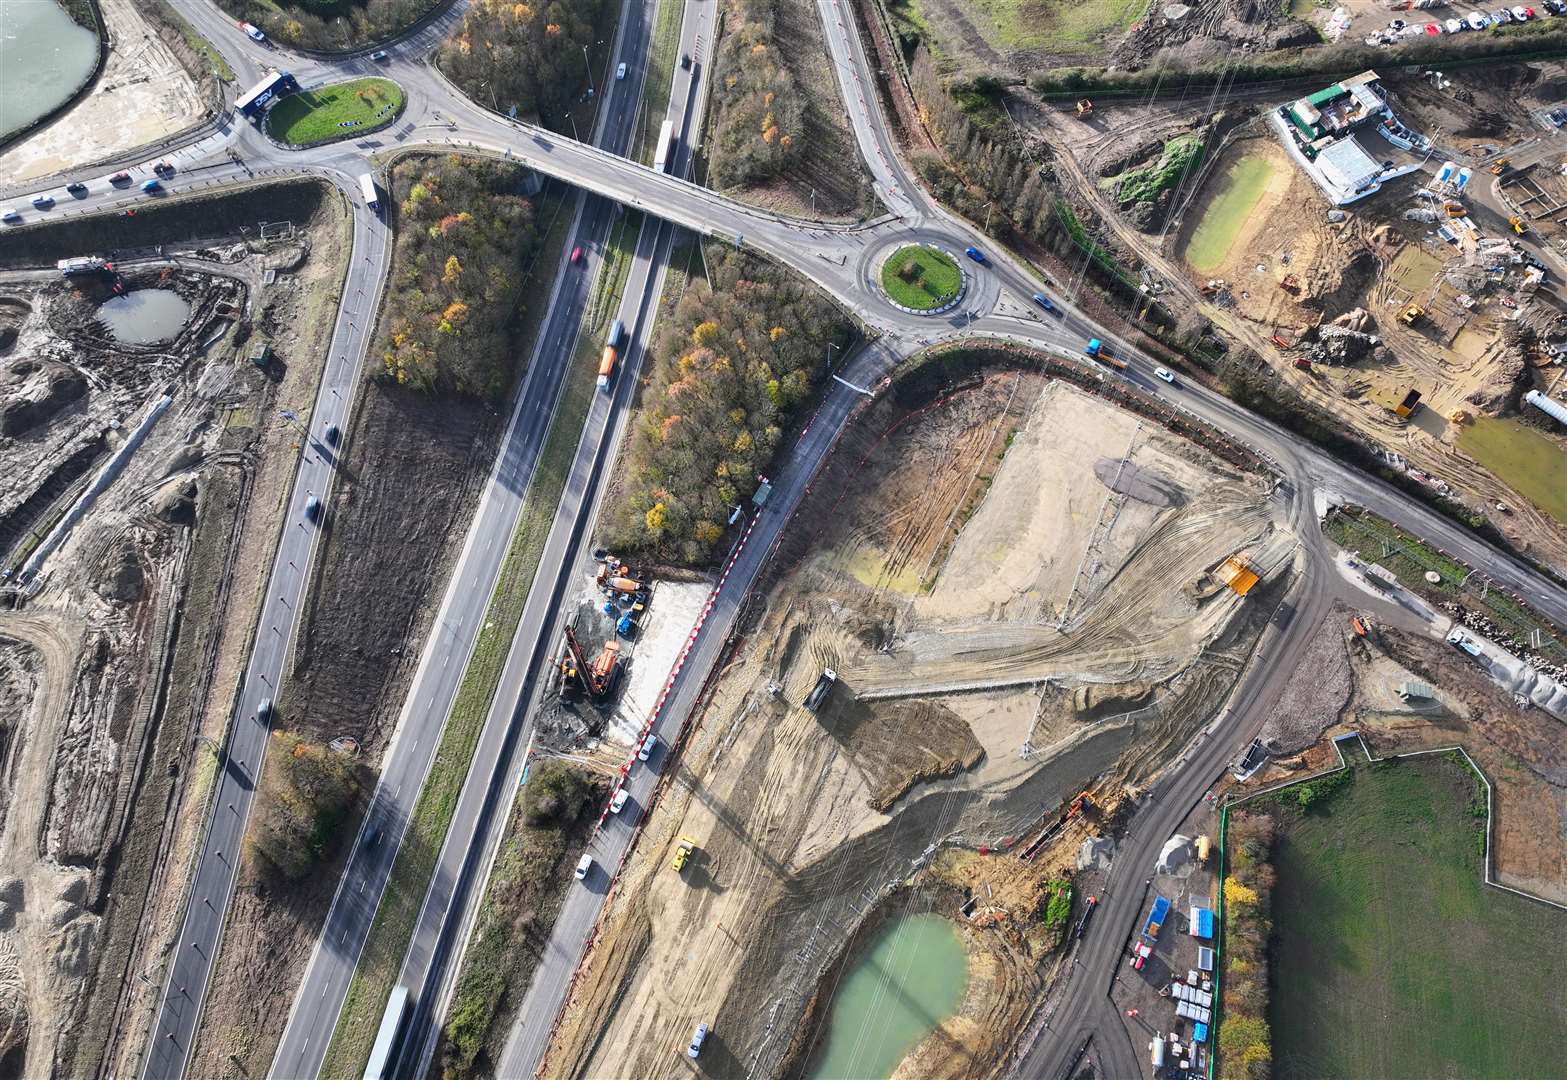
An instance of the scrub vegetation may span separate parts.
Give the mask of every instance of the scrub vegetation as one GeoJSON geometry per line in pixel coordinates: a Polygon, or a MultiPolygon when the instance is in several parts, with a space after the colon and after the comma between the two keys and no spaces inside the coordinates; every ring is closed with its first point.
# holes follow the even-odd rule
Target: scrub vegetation
{"type": "Polygon", "coordinates": [[[1218,1034],[1220,1080],[1240,1080],[1269,1075],[1272,1057],[1268,1015],[1269,1003],[1269,974],[1267,952],[1272,922],[1272,900],[1276,876],[1270,861],[1275,838],[1274,820],[1265,814],[1238,812],[1229,821],[1226,842],[1227,871],[1223,887],[1224,955],[1225,959],[1221,1019],[1218,1034]]]}
{"type": "Polygon", "coordinates": [[[802,136],[804,97],[775,39],[778,0],[740,0],[736,5],[741,25],[725,35],[716,60],[715,74],[719,91],[711,157],[711,183],[718,188],[761,182],[777,176],[798,159],[804,147],[802,136]]]}
{"type": "Polygon", "coordinates": [[[586,841],[594,820],[593,811],[607,794],[592,775],[557,760],[543,760],[527,780],[514,807],[479,910],[441,1036],[438,1058],[442,1077],[493,1076],[507,1028],[505,1024],[523,998],[569,884],[574,857],[586,841]]]}
{"type": "MultiPolygon", "coordinates": [[[[527,0],[472,0],[461,23],[440,49],[439,66],[471,100],[506,113],[514,108],[519,116],[536,116],[562,131],[564,112],[571,109],[588,87],[588,64],[582,48],[593,49],[612,37],[612,26],[599,27],[608,14],[618,13],[620,5],[606,5],[604,0],[527,0]]],[[[592,112],[585,106],[577,116],[585,136],[592,112]]]]}
{"type": "Polygon", "coordinates": [[[650,373],[625,455],[620,496],[605,502],[604,542],[616,550],[686,565],[704,565],[712,556],[733,506],[750,498],[798,407],[810,398],[831,356],[841,356],[855,332],[845,316],[818,291],[781,268],[731,248],[707,251],[710,282],[693,282],[670,316],[660,320],[650,359],[650,373]]]}
{"type": "Polygon", "coordinates": [[[282,44],[326,51],[346,51],[395,36],[436,8],[441,0],[218,0],[220,7],[238,20],[248,21],[282,44]]]}
{"type": "Polygon", "coordinates": [[[524,265],[537,247],[534,204],[520,193],[527,171],[520,166],[451,156],[406,158],[392,173],[392,187],[399,216],[393,272],[385,305],[389,324],[382,357],[385,373],[399,383],[421,389],[499,400],[511,383],[516,355],[510,331],[521,300],[524,265]]]}
{"type": "Polygon", "coordinates": [[[369,770],[352,755],[335,751],[280,730],[274,730],[267,754],[268,768],[262,771],[258,795],[258,815],[246,841],[258,862],[285,880],[298,881],[333,857],[340,846],[351,834],[344,827],[353,820],[374,779],[369,770]]]}

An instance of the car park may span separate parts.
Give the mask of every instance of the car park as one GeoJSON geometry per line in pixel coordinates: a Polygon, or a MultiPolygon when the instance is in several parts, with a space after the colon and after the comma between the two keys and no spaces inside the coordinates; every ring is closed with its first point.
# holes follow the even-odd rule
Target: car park
{"type": "Polygon", "coordinates": [[[620,62],[617,68],[616,75],[616,80],[620,81],[625,79],[627,72],[627,62],[620,62]]]}
{"type": "Polygon", "coordinates": [[[576,880],[585,880],[593,865],[593,861],[590,855],[585,853],[581,857],[576,866],[574,873],[576,880]]]}
{"type": "Polygon", "coordinates": [[[694,1060],[699,1057],[704,1043],[709,1031],[708,1026],[704,1023],[697,1026],[694,1032],[690,1043],[687,1048],[687,1057],[694,1060]]]}
{"type": "Polygon", "coordinates": [[[52,208],[55,204],[55,200],[51,195],[45,194],[40,194],[31,200],[34,207],[41,210],[46,210],[52,208]]]}
{"type": "Polygon", "coordinates": [[[1173,373],[1167,369],[1161,366],[1154,369],[1155,376],[1169,384],[1173,385],[1176,381],[1173,373]]]}
{"type": "Polygon", "coordinates": [[[622,785],[615,792],[610,802],[609,807],[610,812],[614,814],[619,814],[625,807],[629,798],[629,790],[622,785]]]}
{"type": "Polygon", "coordinates": [[[648,761],[657,747],[658,743],[658,739],[655,734],[649,733],[642,742],[639,748],[637,755],[638,760],[644,762],[648,761]]]}
{"type": "Polygon", "coordinates": [[[78,181],[70,183],[66,187],[66,191],[74,196],[80,196],[85,195],[88,191],[87,185],[82,182],[78,181]]]}

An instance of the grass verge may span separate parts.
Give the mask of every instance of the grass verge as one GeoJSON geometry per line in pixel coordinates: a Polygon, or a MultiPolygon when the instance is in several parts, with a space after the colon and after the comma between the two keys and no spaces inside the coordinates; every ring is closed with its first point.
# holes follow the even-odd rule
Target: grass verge
{"type": "Polygon", "coordinates": [[[366,134],[387,126],[400,114],[405,97],[400,86],[389,79],[372,77],[326,86],[313,91],[304,91],[285,98],[270,110],[266,128],[275,139],[294,146],[309,146],[352,135],[366,134]]]}
{"type": "Polygon", "coordinates": [[[673,71],[685,6],[680,0],[659,0],[648,56],[648,66],[643,88],[641,114],[630,155],[632,160],[651,165],[661,124],[666,115],[672,88],[673,71]]]}
{"type": "Polygon", "coordinates": [[[510,1020],[527,991],[542,950],[572,880],[572,866],[591,835],[595,810],[609,793],[606,778],[548,758],[531,771],[514,805],[476,919],[444,1026],[439,1061],[442,1076],[494,1075],[510,1020]]]}
{"type": "MultiPolygon", "coordinates": [[[[485,620],[441,736],[441,742],[418,799],[343,1005],[322,1069],[324,1076],[358,1075],[363,1069],[398,972],[500,676],[502,667],[535,574],[592,397],[598,360],[595,342],[585,335],[573,360],[565,389],[485,614],[485,620]]],[[[539,281],[553,281],[573,215],[560,213],[543,243],[555,258],[536,265],[539,281]]],[[[527,336],[529,354],[546,310],[541,306],[527,336]]]]}
{"type": "Polygon", "coordinates": [[[1567,525],[1567,458],[1567,454],[1551,439],[1516,420],[1479,416],[1463,429],[1458,440],[1458,448],[1558,522],[1567,525]]]}
{"type": "Polygon", "coordinates": [[[1567,914],[1483,884],[1482,859],[1485,802],[1473,775],[1461,764],[1433,756],[1353,768],[1353,781],[1310,812],[1279,811],[1279,843],[1275,846],[1274,962],[1271,1021],[1276,1076],[1462,1076],[1470,1078],[1544,1076],[1559,1072],[1559,1033],[1567,1028],[1567,986],[1556,975],[1567,954],[1567,914]]]}
{"type": "Polygon", "coordinates": [[[236,77],[232,69],[211,43],[174,10],[167,0],[156,0],[146,13],[156,21],[173,28],[180,34],[187,46],[203,60],[214,77],[225,83],[234,82],[236,77]]]}
{"type": "Polygon", "coordinates": [[[926,310],[940,307],[956,297],[962,283],[962,272],[954,258],[942,252],[919,245],[908,245],[889,256],[883,264],[881,276],[882,286],[893,301],[907,308],[926,310]]]}
{"type": "Polygon", "coordinates": [[[641,212],[622,212],[612,229],[606,245],[604,262],[588,305],[587,329],[596,332],[604,329],[623,294],[644,219],[641,212]]]}
{"type": "Polygon", "coordinates": [[[1324,534],[1345,550],[1354,552],[1392,572],[1410,590],[1435,602],[1453,598],[1490,616],[1503,630],[1555,660],[1567,659],[1567,646],[1562,645],[1563,631],[1500,589],[1463,585],[1470,571],[1431,546],[1402,532],[1393,523],[1358,508],[1355,512],[1335,511],[1323,525],[1324,534]],[[1442,579],[1434,585],[1423,576],[1428,571],[1435,571],[1442,579]]]}

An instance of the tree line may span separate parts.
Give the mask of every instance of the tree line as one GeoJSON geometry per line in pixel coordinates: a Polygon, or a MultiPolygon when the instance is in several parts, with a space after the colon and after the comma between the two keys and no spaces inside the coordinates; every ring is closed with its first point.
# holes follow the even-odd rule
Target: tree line
{"type": "Polygon", "coordinates": [[[758,183],[777,177],[798,160],[804,148],[804,96],[784,58],[777,37],[777,0],[740,0],[736,6],[738,24],[725,33],[717,53],[715,67],[717,109],[711,137],[710,180],[718,188],[758,183]]]}
{"type": "MultiPolygon", "coordinates": [[[[443,44],[438,58],[441,69],[475,102],[501,111],[539,117],[543,122],[559,125],[561,117],[586,91],[589,77],[588,60],[582,48],[595,45],[594,33],[604,15],[604,0],[525,0],[473,0],[456,30],[443,44]]],[[[581,128],[585,138],[589,111],[583,110],[581,128]]]]}
{"type": "Polygon", "coordinates": [[[396,239],[379,340],[385,374],[400,384],[423,390],[499,400],[511,384],[515,359],[510,330],[519,303],[525,262],[534,254],[538,238],[532,201],[520,193],[528,171],[518,165],[448,155],[406,158],[393,170],[391,187],[397,216],[396,239]]]}
{"type": "Polygon", "coordinates": [[[733,507],[750,500],[788,425],[826,374],[829,358],[841,356],[855,333],[849,321],[824,295],[786,270],[732,248],[708,252],[709,281],[696,280],[659,325],[638,415],[623,460],[618,495],[607,504],[602,534],[610,546],[666,562],[697,566],[710,561],[733,507]]]}
{"type": "Polygon", "coordinates": [[[217,0],[222,9],[239,20],[251,23],[282,44],[324,51],[352,49],[370,42],[390,38],[424,17],[440,0],[217,0]]]}
{"type": "Polygon", "coordinates": [[[1269,1020],[1269,973],[1268,946],[1272,928],[1272,894],[1277,878],[1271,860],[1277,830],[1273,818],[1266,813],[1236,812],[1229,821],[1226,842],[1228,868],[1223,885],[1224,903],[1223,951],[1225,958],[1218,1036],[1218,1075],[1223,1080],[1265,1080],[1271,1073],[1272,1056],[1269,1020]]]}

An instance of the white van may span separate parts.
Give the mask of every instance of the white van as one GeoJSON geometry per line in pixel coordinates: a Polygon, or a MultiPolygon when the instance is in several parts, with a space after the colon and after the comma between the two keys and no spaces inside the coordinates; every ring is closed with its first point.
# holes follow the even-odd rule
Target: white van
{"type": "Polygon", "coordinates": [[[577,864],[574,873],[575,878],[580,881],[585,879],[592,867],[593,863],[592,857],[588,854],[584,853],[577,864]]]}
{"type": "Polygon", "coordinates": [[[704,1023],[697,1026],[687,1050],[688,1057],[692,1059],[698,1058],[709,1031],[708,1026],[704,1023]]]}

